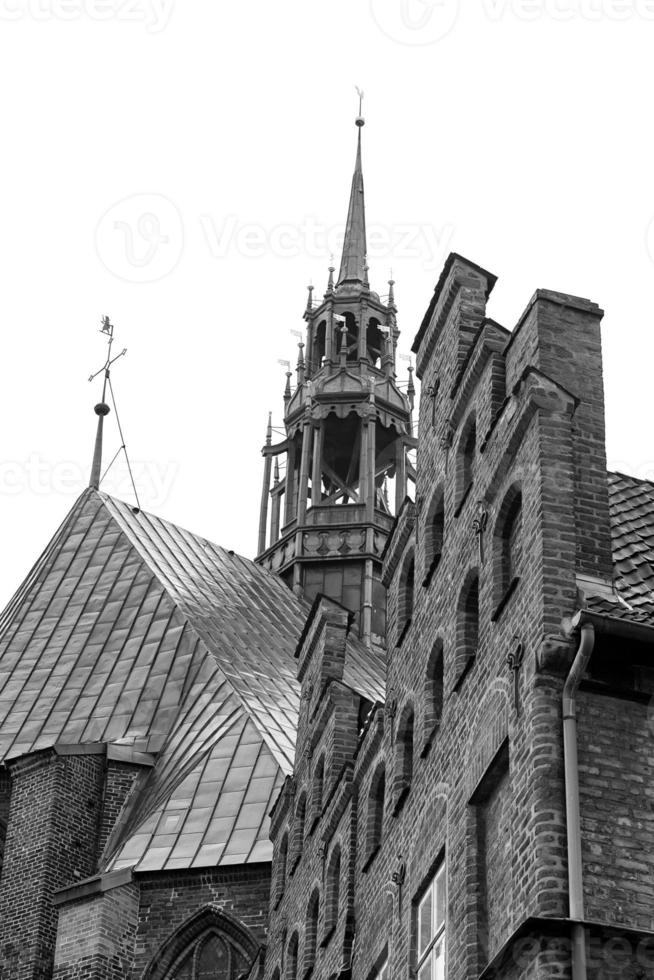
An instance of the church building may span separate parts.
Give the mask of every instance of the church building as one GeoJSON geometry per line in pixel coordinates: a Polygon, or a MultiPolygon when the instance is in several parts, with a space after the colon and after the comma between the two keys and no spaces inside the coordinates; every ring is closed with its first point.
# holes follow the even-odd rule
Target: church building
{"type": "Polygon", "coordinates": [[[393,280],[381,295],[368,280],[360,118],[341,266],[330,268],[323,296],[309,288],[295,381],[286,373],[283,440],[265,439],[257,557],[252,561],[109,496],[98,487],[104,402],[96,406],[99,436],[91,481],[0,618],[0,980],[638,980],[654,976],[654,726],[654,484],[606,469],[600,308],[591,300],[538,288],[512,331],[485,315],[496,276],[458,254],[449,255],[412,344],[421,393],[397,378],[398,325],[393,280]]]}

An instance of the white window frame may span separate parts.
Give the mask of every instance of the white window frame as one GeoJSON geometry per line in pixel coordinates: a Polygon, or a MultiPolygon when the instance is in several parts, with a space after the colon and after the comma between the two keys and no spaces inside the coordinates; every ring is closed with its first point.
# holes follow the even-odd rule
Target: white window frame
{"type": "Polygon", "coordinates": [[[420,980],[440,980],[445,977],[446,903],[446,866],[442,862],[417,905],[417,950],[416,977],[420,980]],[[425,908],[429,905],[431,909],[428,940],[423,944],[423,932],[422,928],[425,908]],[[439,960],[442,965],[438,974],[436,971],[439,960]]]}

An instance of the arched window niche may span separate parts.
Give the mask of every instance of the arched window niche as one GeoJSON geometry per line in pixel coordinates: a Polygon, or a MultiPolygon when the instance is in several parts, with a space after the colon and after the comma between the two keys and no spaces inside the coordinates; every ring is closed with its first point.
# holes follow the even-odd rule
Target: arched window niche
{"type": "Polygon", "coordinates": [[[444,534],[444,495],[442,487],[438,487],[432,496],[426,519],[424,531],[424,552],[425,556],[424,565],[425,574],[422,585],[427,588],[440,562],[443,548],[444,534]]]}
{"type": "Polygon", "coordinates": [[[414,612],[415,586],[415,554],[412,548],[404,558],[398,582],[397,613],[397,646],[401,645],[410,626],[414,612]]]}
{"type": "Polygon", "coordinates": [[[196,913],[189,919],[160,947],[143,975],[143,980],[236,980],[242,973],[247,972],[259,949],[258,945],[247,929],[230,916],[213,906],[207,906],[196,913]]]}
{"type": "Polygon", "coordinates": [[[365,818],[365,833],[364,868],[368,867],[382,843],[386,784],[385,764],[380,762],[374,772],[367,800],[367,810],[365,818]]]}
{"type": "Polygon", "coordinates": [[[306,817],[307,799],[306,792],[302,791],[296,805],[293,829],[293,837],[292,860],[289,872],[293,873],[301,857],[304,843],[305,823],[306,817]]]}
{"type": "Polygon", "coordinates": [[[517,587],[520,576],[523,557],[523,522],[522,491],[519,483],[514,483],[507,492],[500,507],[495,525],[493,537],[493,588],[494,610],[491,618],[494,622],[499,618],[509,599],[517,587]]]}
{"type": "Polygon", "coordinates": [[[421,756],[426,755],[441,724],[443,705],[444,677],[444,667],[443,644],[440,638],[433,645],[427,665],[424,678],[423,723],[421,756]]]}
{"type": "Polygon", "coordinates": [[[324,931],[321,945],[326,946],[336,928],[339,914],[341,883],[341,849],[340,844],[336,844],[330,853],[325,880],[324,921],[324,931]]]}
{"type": "Polygon", "coordinates": [[[476,418],[475,413],[471,411],[462,429],[459,441],[456,462],[456,508],[454,517],[458,517],[469,494],[473,484],[476,458],[477,438],[476,418]]]}
{"type": "Polygon", "coordinates": [[[320,897],[319,888],[315,886],[311,894],[307,908],[304,941],[303,968],[303,976],[306,976],[313,968],[315,963],[317,947],[319,917],[320,897]]]}
{"type": "Polygon", "coordinates": [[[393,780],[393,812],[396,816],[401,809],[410,790],[413,777],[414,753],[414,712],[413,705],[409,703],[404,708],[399,719],[396,735],[393,780]]]}
{"type": "Polygon", "coordinates": [[[458,689],[474,663],[477,654],[479,642],[479,582],[478,571],[475,569],[468,572],[460,592],[457,607],[456,630],[456,641],[454,683],[454,690],[458,689]]]}
{"type": "Polygon", "coordinates": [[[319,819],[322,812],[324,784],[325,762],[324,755],[321,755],[315,766],[312,783],[311,816],[310,831],[314,828],[319,819]]]}

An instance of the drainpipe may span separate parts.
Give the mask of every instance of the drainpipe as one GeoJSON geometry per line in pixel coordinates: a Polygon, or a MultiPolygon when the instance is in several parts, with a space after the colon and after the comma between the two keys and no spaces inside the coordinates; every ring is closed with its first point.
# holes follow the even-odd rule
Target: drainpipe
{"type": "Polygon", "coordinates": [[[577,739],[576,694],[583,675],[588,665],[594,646],[595,635],[593,625],[585,622],[581,628],[581,638],[578,650],[564,685],[562,698],[564,762],[566,809],[569,893],[569,917],[573,920],[572,931],[572,980],[587,980],[586,947],[583,892],[577,739]]]}

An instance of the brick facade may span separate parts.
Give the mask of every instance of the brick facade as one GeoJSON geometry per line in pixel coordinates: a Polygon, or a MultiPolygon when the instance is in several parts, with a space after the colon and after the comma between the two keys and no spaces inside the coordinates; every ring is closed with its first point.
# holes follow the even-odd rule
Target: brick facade
{"type": "MultiPolygon", "coordinates": [[[[447,883],[446,942],[447,977],[569,978],[571,958],[561,702],[564,680],[579,641],[565,629],[587,593],[608,588],[612,577],[599,326],[603,311],[587,300],[539,289],[512,334],[485,317],[485,303],[495,278],[460,257],[450,256],[414,347],[422,384],[416,501],[405,503],[386,549],[383,579],[387,586],[388,672],[385,704],[376,706],[362,735],[348,719],[360,718],[356,695],[344,692],[326,636],[338,628],[339,610],[324,601],[298,655],[303,696],[295,770],[274,810],[275,879],[265,977],[349,977],[370,980],[387,960],[392,978],[414,977],[419,955],[417,909],[436,869],[445,864],[447,883]],[[298,831],[300,807],[324,758],[330,761],[323,780],[329,787],[320,818],[298,831]],[[332,854],[339,847],[341,909],[335,924],[330,917],[332,854]],[[285,872],[280,842],[294,839],[295,859],[285,872]],[[318,944],[315,950],[310,928],[318,894],[318,944]]],[[[651,854],[654,838],[648,796],[652,773],[647,705],[634,706],[635,687],[626,682],[620,700],[586,691],[579,695],[579,762],[589,978],[650,976],[654,931],[651,854]]]]}

